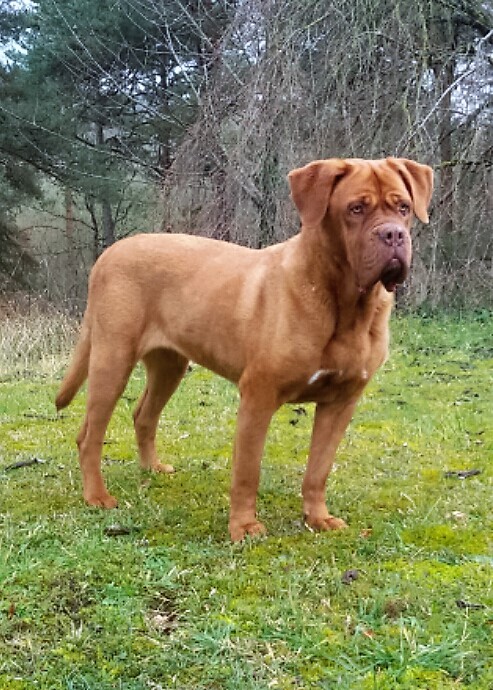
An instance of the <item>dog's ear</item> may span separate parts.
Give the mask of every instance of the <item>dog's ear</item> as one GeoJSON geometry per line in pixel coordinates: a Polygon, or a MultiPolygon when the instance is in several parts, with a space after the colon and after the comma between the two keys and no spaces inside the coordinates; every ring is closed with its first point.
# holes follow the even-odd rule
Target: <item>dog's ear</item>
{"type": "Polygon", "coordinates": [[[298,210],[303,226],[311,226],[319,224],[325,216],[334,185],[337,179],[344,175],[348,168],[348,163],[341,159],[328,159],[315,161],[292,171],[288,175],[292,198],[298,210]]]}
{"type": "Polygon", "coordinates": [[[429,219],[427,210],[431,199],[433,188],[433,171],[431,167],[406,159],[388,158],[391,165],[397,169],[404,181],[414,203],[414,210],[416,217],[424,223],[428,223],[429,219]]]}

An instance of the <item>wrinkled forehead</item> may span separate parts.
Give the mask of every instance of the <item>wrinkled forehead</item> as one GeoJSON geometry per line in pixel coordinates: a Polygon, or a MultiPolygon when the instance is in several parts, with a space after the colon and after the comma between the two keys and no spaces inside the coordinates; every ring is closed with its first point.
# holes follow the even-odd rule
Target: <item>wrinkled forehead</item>
{"type": "Polygon", "coordinates": [[[355,159],[350,161],[348,172],[342,178],[336,186],[333,195],[333,201],[337,203],[370,195],[374,199],[385,199],[389,196],[398,196],[404,199],[409,199],[410,195],[402,177],[396,170],[392,169],[385,160],[368,161],[355,159]]]}

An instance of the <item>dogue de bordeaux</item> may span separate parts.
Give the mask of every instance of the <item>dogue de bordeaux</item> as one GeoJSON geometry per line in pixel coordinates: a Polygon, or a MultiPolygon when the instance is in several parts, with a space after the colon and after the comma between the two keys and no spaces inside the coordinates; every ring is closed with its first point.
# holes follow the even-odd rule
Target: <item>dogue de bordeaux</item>
{"type": "Polygon", "coordinates": [[[58,410],[68,405],[86,378],[88,383],[86,416],[77,439],[86,503],[112,509],[118,502],[107,491],[101,473],[101,451],[106,428],[116,403],[137,361],[143,360],[147,376],[146,388],[133,415],[141,466],[157,472],[171,472],[174,468],[159,461],[154,441],[160,413],[182,379],[190,359],[239,385],[240,399],[233,455],[229,532],[233,542],[266,531],[256,514],[256,500],[264,442],[272,415],[283,403],[316,402],[316,408],[309,456],[302,489],[305,524],[317,530],[341,529],[346,522],[330,514],[325,503],[325,485],[339,444],[363,389],[388,355],[388,323],[395,287],[406,279],[411,261],[410,227],[414,215],[426,224],[433,183],[432,168],[407,159],[389,158],[380,160],[344,159],[317,160],[289,173],[290,192],[301,219],[301,232],[284,242],[258,250],[209,239],[179,234],[140,234],[117,242],[101,255],[91,273],[87,307],[73,359],[55,400],[58,410]]]}

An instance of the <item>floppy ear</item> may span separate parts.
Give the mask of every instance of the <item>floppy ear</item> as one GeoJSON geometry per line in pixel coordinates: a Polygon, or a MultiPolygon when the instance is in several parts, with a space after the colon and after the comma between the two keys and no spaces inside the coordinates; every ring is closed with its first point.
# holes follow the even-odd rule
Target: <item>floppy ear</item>
{"type": "Polygon", "coordinates": [[[345,173],[348,168],[347,162],[341,159],[328,159],[315,161],[292,171],[288,175],[292,198],[298,210],[303,225],[310,226],[319,224],[323,219],[328,207],[330,198],[336,179],[345,173]]]}
{"type": "Polygon", "coordinates": [[[415,215],[424,223],[428,223],[429,219],[427,211],[431,199],[433,188],[433,171],[431,167],[406,159],[388,158],[389,162],[395,167],[401,175],[413,200],[415,215]]]}

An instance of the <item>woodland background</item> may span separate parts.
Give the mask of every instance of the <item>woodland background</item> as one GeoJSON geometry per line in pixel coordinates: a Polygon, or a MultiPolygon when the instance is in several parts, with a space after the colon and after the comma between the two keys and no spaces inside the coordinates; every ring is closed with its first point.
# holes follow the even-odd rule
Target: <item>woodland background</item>
{"type": "Polygon", "coordinates": [[[0,5],[0,286],[5,295],[20,288],[77,312],[83,307],[88,270],[101,251],[117,239],[137,231],[157,232],[186,231],[260,247],[286,238],[298,231],[298,220],[289,196],[286,173],[314,158],[407,156],[432,165],[437,176],[430,226],[416,226],[414,272],[398,297],[402,305],[491,307],[493,303],[493,124],[493,3],[489,0],[337,0],[40,0],[35,3],[5,0],[0,5]]]}

